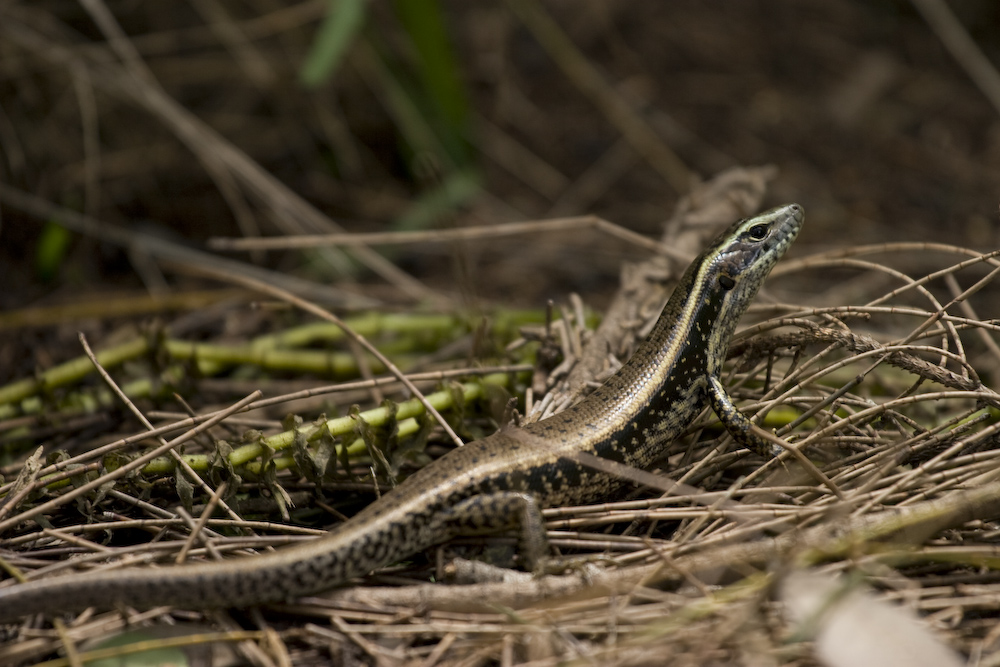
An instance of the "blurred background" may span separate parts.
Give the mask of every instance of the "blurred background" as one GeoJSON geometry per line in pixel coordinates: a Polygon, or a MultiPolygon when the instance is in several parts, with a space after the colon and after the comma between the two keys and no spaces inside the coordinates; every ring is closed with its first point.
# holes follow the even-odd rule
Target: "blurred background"
{"type": "MultiPolygon", "coordinates": [[[[888,240],[945,241],[989,250],[999,245],[1000,115],[991,100],[989,73],[975,82],[941,41],[948,33],[981,49],[979,64],[1000,63],[1000,5],[992,0],[930,1],[771,0],[754,2],[614,0],[360,0],[143,2],[135,0],[34,0],[0,5],[0,208],[0,306],[4,311],[206,284],[163,269],[163,255],[147,246],[159,239],[204,249],[210,238],[457,228],[591,214],[654,238],[690,184],[734,166],[775,165],[767,205],[798,201],[807,209],[809,224],[794,252],[888,240]],[[58,209],[83,213],[101,224],[83,234],[58,209]]],[[[327,249],[218,254],[324,284],[352,285],[374,302],[413,305],[435,294],[534,306],[576,290],[598,307],[617,285],[620,264],[645,252],[593,230],[539,233],[489,241],[378,248],[379,257],[327,249]]]]}

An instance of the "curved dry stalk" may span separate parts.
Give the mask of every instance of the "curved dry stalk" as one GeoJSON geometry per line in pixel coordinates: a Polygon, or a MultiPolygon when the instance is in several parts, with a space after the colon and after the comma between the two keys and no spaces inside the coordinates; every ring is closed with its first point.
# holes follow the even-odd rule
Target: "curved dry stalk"
{"type": "Polygon", "coordinates": [[[588,229],[594,229],[614,238],[618,238],[649,252],[665,254],[682,261],[690,261],[691,257],[621,226],[593,215],[563,218],[516,222],[507,222],[489,226],[410,231],[289,235],[269,238],[213,238],[208,241],[208,246],[214,250],[241,251],[296,249],[319,247],[344,247],[440,243],[491,239],[551,232],[577,232],[588,229]]]}

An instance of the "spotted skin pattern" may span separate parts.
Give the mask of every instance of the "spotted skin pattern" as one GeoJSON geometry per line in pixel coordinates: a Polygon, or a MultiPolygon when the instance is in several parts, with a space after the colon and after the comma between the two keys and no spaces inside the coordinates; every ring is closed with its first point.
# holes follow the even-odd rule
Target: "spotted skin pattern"
{"type": "Polygon", "coordinates": [[[456,536],[522,527],[522,555],[529,565],[544,556],[545,547],[540,508],[594,502],[616,491],[623,482],[617,477],[582,466],[572,455],[583,452],[635,467],[646,468],[708,403],[736,436],[744,435],[747,421],[733,416],[734,407],[717,380],[734,328],[768,274],[798,234],[805,218],[802,208],[792,203],[734,224],[713,241],[686,271],[650,334],[626,364],[600,388],[578,404],[550,418],[518,428],[509,428],[450,452],[404,481],[400,486],[324,536],[300,545],[252,557],[177,566],[137,568],[45,578],[0,588],[0,622],[38,613],[60,613],[88,608],[176,606],[190,608],[241,607],[284,601],[325,590],[456,536]]]}

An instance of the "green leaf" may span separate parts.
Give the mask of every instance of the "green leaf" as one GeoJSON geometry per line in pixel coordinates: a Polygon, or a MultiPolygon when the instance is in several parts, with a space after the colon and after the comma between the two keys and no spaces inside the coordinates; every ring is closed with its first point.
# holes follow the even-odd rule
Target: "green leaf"
{"type": "Polygon", "coordinates": [[[38,276],[44,281],[50,281],[56,276],[64,260],[72,238],[71,232],[66,229],[53,220],[48,220],[44,226],[36,248],[36,256],[35,260],[38,276]]]}
{"type": "Polygon", "coordinates": [[[217,439],[215,443],[215,449],[209,457],[208,464],[208,477],[214,486],[218,486],[224,480],[228,481],[227,496],[236,491],[244,479],[236,470],[230,458],[233,452],[233,446],[226,440],[217,439]]]}
{"type": "Polygon", "coordinates": [[[425,89],[455,133],[462,135],[468,112],[468,107],[457,64],[446,29],[440,4],[437,0],[395,0],[394,5],[397,17],[408,33],[419,57],[418,68],[425,89]]]}
{"type": "Polygon", "coordinates": [[[330,0],[329,8],[300,73],[300,80],[306,86],[315,87],[329,78],[341,62],[347,50],[362,27],[365,19],[366,0],[330,0]]]}
{"type": "Polygon", "coordinates": [[[175,470],[175,488],[183,507],[190,513],[193,508],[193,501],[194,487],[190,480],[188,480],[185,472],[178,466],[175,470]]]}
{"type": "Polygon", "coordinates": [[[205,641],[219,635],[210,627],[201,625],[180,623],[172,626],[161,625],[153,627],[131,629],[108,636],[84,640],[82,647],[86,667],[196,667],[202,665],[227,665],[240,664],[232,647],[226,641],[205,641]]]}
{"type": "Polygon", "coordinates": [[[392,486],[396,486],[396,478],[397,470],[389,461],[387,453],[394,442],[397,431],[397,404],[387,399],[381,406],[387,410],[387,417],[384,422],[379,425],[374,425],[366,421],[362,416],[358,405],[352,405],[350,409],[350,415],[354,421],[355,433],[362,438],[376,468],[380,470],[392,486]]]}
{"type": "MultiPolygon", "coordinates": [[[[294,430],[294,437],[292,445],[292,456],[299,471],[309,482],[320,484],[326,467],[321,464],[317,464],[306,437],[299,428],[302,422],[301,418],[297,418],[297,423],[294,429],[289,429],[287,425],[289,420],[284,421],[285,430],[294,430]]],[[[326,430],[326,435],[332,438],[326,430]]]]}
{"type": "Polygon", "coordinates": [[[446,177],[439,186],[424,193],[398,218],[393,223],[392,228],[396,231],[403,231],[433,228],[436,221],[449,216],[458,208],[478,196],[482,189],[479,173],[472,169],[465,169],[453,173],[446,177]]]}

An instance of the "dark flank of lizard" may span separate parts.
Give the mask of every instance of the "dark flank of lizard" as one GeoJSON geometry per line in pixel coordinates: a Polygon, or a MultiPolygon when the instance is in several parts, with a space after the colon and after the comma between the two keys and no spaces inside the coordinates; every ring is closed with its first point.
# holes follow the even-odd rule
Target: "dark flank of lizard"
{"type": "Polygon", "coordinates": [[[37,613],[56,614],[88,608],[176,606],[187,608],[240,607],[285,601],[320,592],[454,537],[520,527],[524,536],[521,555],[529,565],[544,556],[545,545],[540,508],[598,501],[612,493],[623,483],[614,476],[585,467],[574,456],[583,452],[640,468],[647,467],[705,406],[710,404],[739,442],[747,442],[746,422],[717,381],[734,328],[774,265],[792,243],[804,222],[803,208],[792,203],[735,223],[717,237],[688,268],[647,339],[643,341],[629,361],[599,389],[565,412],[520,428],[509,428],[448,453],[404,481],[398,487],[322,537],[303,544],[252,557],[174,566],[133,568],[46,578],[0,587],[0,621],[10,621],[37,613]]]}

